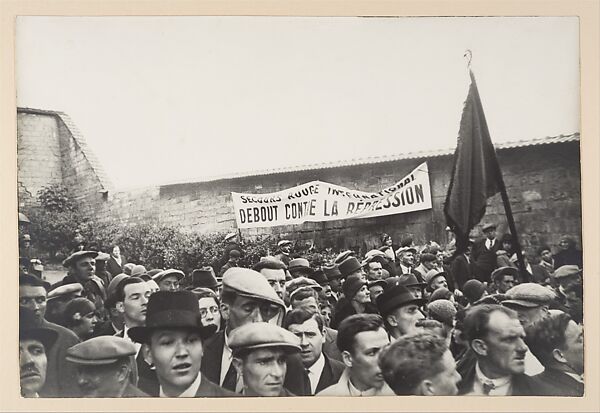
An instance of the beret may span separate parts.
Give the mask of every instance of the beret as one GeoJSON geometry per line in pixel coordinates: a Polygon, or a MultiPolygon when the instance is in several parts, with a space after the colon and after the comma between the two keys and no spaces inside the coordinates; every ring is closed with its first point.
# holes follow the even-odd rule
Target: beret
{"type": "Polygon", "coordinates": [[[64,267],[69,267],[75,264],[78,260],[86,257],[90,257],[95,258],[98,256],[98,252],[94,251],[77,251],[65,259],[62,263],[64,267]]]}
{"type": "Polygon", "coordinates": [[[429,286],[436,277],[441,276],[446,276],[446,274],[444,271],[440,271],[436,269],[432,269],[425,274],[425,281],[429,286]]]}
{"type": "Polygon", "coordinates": [[[67,295],[72,294],[76,294],[80,295],[83,291],[83,286],[79,283],[72,283],[68,284],[62,285],[52,290],[48,294],[47,299],[49,300],[58,298],[67,295]]]}
{"type": "Polygon", "coordinates": [[[76,364],[91,365],[106,365],[114,363],[121,358],[131,356],[136,354],[136,347],[130,340],[115,336],[99,336],[88,340],[70,347],[67,351],[66,360],[76,364]]]}
{"type": "Polygon", "coordinates": [[[352,300],[352,299],[362,287],[362,286],[367,284],[367,282],[363,280],[361,276],[357,275],[352,275],[347,278],[342,286],[342,288],[344,295],[348,300],[352,300]]]}
{"type": "Polygon", "coordinates": [[[236,237],[238,235],[234,232],[230,232],[232,233],[228,233],[224,238],[224,241],[227,241],[236,237]]]}
{"type": "Polygon", "coordinates": [[[178,280],[184,279],[185,275],[182,271],[175,269],[167,269],[155,274],[152,278],[153,280],[158,283],[168,276],[175,275],[178,280]]]}
{"type": "Polygon", "coordinates": [[[450,300],[441,299],[430,302],[427,306],[430,315],[435,314],[434,318],[439,320],[448,325],[452,326],[454,323],[454,319],[457,313],[456,307],[454,305],[450,300]]]}
{"type": "Polygon", "coordinates": [[[550,304],[556,297],[556,294],[548,288],[536,283],[523,283],[513,287],[506,292],[507,299],[501,302],[504,305],[515,305],[523,307],[532,308],[550,304]]]}
{"type": "Polygon", "coordinates": [[[68,302],[63,312],[63,315],[65,319],[70,321],[75,320],[80,320],[83,316],[97,310],[93,302],[86,298],[82,297],[72,299],[70,302],[68,302]]]}
{"type": "Polygon", "coordinates": [[[139,276],[146,273],[147,271],[147,269],[142,265],[134,265],[132,269],[131,270],[131,276],[139,276]]]}
{"type": "Polygon", "coordinates": [[[288,240],[282,240],[278,242],[277,246],[280,247],[284,245],[291,244],[292,244],[292,241],[288,240]]]}
{"type": "Polygon", "coordinates": [[[518,269],[514,267],[505,266],[495,269],[491,274],[491,279],[495,281],[496,281],[498,276],[499,277],[505,275],[511,275],[515,277],[516,277],[520,274],[519,273],[518,269]]]}
{"type": "Polygon", "coordinates": [[[310,266],[310,264],[308,260],[304,258],[295,258],[290,261],[288,267],[288,271],[292,272],[296,270],[307,270],[307,271],[312,273],[314,271],[310,266]]]}
{"type": "Polygon", "coordinates": [[[321,292],[322,288],[315,280],[302,276],[286,282],[285,287],[286,285],[286,290],[291,298],[294,292],[301,288],[305,287],[309,287],[321,292]]]}
{"type": "Polygon", "coordinates": [[[242,350],[248,350],[273,347],[280,347],[286,350],[286,352],[296,352],[300,351],[300,339],[289,331],[274,324],[263,322],[257,322],[244,325],[233,330],[228,338],[228,343],[234,354],[238,354],[242,350]]]}
{"type": "Polygon", "coordinates": [[[222,279],[223,288],[233,290],[236,294],[270,302],[282,307],[284,307],[284,303],[262,274],[251,269],[236,267],[232,267],[225,272],[222,279]]]}
{"type": "Polygon", "coordinates": [[[556,279],[575,275],[578,275],[582,273],[582,269],[581,269],[576,265],[564,265],[556,269],[552,276],[556,279]]]}
{"type": "Polygon", "coordinates": [[[338,266],[339,270],[344,278],[345,277],[346,277],[362,268],[362,266],[358,260],[355,257],[351,256],[342,261],[338,266]]]}

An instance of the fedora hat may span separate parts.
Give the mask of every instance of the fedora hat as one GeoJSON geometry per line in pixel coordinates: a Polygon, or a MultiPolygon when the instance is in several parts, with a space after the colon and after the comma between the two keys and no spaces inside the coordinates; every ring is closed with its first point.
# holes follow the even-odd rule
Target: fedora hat
{"type": "Polygon", "coordinates": [[[362,286],[367,285],[367,282],[363,280],[359,275],[353,275],[348,277],[342,286],[343,291],[344,295],[348,300],[352,300],[354,297],[362,287],[362,286]]]}
{"type": "Polygon", "coordinates": [[[310,276],[310,278],[317,282],[320,285],[326,285],[329,281],[322,267],[318,267],[310,276]]]}
{"type": "Polygon", "coordinates": [[[420,306],[424,304],[426,300],[416,298],[404,285],[395,285],[384,290],[382,294],[377,297],[376,301],[380,314],[385,317],[397,308],[405,306],[409,304],[416,304],[420,306]]]}
{"type": "Polygon", "coordinates": [[[340,271],[338,266],[334,264],[335,265],[327,265],[322,267],[324,271],[328,281],[330,281],[336,279],[342,278],[342,275],[340,271]]]}
{"type": "Polygon", "coordinates": [[[290,261],[288,267],[288,272],[289,270],[291,274],[292,273],[299,270],[305,271],[312,274],[314,271],[314,269],[310,267],[309,261],[307,259],[303,258],[295,258],[290,261]]]}
{"type": "Polygon", "coordinates": [[[197,287],[208,288],[213,289],[219,287],[213,268],[209,266],[205,266],[201,268],[193,270],[191,275],[192,277],[192,285],[195,289],[197,287]]]}
{"type": "Polygon", "coordinates": [[[339,270],[344,278],[345,278],[351,274],[361,269],[362,267],[359,261],[354,257],[349,257],[339,264],[339,270]]]}
{"type": "Polygon", "coordinates": [[[428,284],[426,283],[420,282],[417,278],[415,274],[411,273],[407,274],[403,274],[397,277],[397,280],[396,284],[398,285],[402,285],[407,287],[411,287],[416,286],[424,287],[428,284]]]}
{"type": "Polygon", "coordinates": [[[197,331],[203,339],[210,337],[216,330],[216,326],[212,325],[204,327],[199,320],[201,319],[198,304],[198,300],[192,292],[183,290],[174,292],[166,291],[158,291],[151,295],[148,301],[146,316],[146,326],[133,327],[128,330],[128,335],[133,341],[141,343],[147,343],[153,331],[160,329],[188,329],[197,331]]]}
{"type": "Polygon", "coordinates": [[[19,307],[19,340],[31,339],[39,341],[44,345],[46,352],[51,348],[58,338],[58,332],[42,326],[40,321],[35,316],[32,310],[27,308],[19,307]]]}

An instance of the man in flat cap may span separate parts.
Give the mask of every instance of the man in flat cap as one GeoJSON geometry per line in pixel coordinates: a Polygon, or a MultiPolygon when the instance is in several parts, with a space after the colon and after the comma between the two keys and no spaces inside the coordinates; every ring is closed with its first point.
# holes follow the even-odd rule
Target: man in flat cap
{"type": "MultiPolygon", "coordinates": [[[[289,312],[284,319],[284,327],[295,335],[300,339],[301,355],[302,361],[304,368],[304,389],[303,393],[297,395],[313,395],[330,386],[337,383],[345,367],[341,360],[341,354],[339,354],[339,359],[335,359],[329,356],[325,350],[325,346],[327,337],[326,327],[320,314],[303,308],[298,308],[289,312]]],[[[335,332],[335,337],[337,340],[337,332],[335,332]]],[[[338,353],[337,347],[334,343],[336,349],[338,353]]]]}
{"type": "Polygon", "coordinates": [[[148,303],[146,322],[145,326],[132,327],[129,331],[129,335],[133,341],[143,344],[142,349],[145,358],[154,365],[159,387],[147,393],[161,397],[231,397],[236,395],[229,392],[208,380],[200,371],[203,357],[203,341],[215,332],[215,326],[201,326],[197,297],[190,291],[159,291],[152,295],[148,303]]]}
{"type": "Polygon", "coordinates": [[[583,396],[584,390],[584,382],[583,378],[584,368],[584,344],[583,327],[572,320],[568,314],[561,312],[556,312],[543,319],[532,324],[526,330],[526,342],[530,350],[545,367],[544,372],[534,377],[541,380],[542,386],[542,396],[583,396]]]}
{"type": "Polygon", "coordinates": [[[500,396],[539,395],[539,381],[525,374],[525,358],[528,348],[525,342],[525,332],[515,312],[507,307],[491,304],[479,304],[468,309],[464,320],[462,329],[475,358],[474,363],[459,363],[458,370],[462,377],[459,387],[459,395],[479,395],[500,396]]]}
{"type": "Polygon", "coordinates": [[[364,260],[363,262],[363,266],[366,273],[367,280],[372,281],[383,280],[383,267],[380,261],[375,258],[377,257],[372,257],[364,260]]]}
{"type": "MultiPolygon", "coordinates": [[[[257,322],[243,325],[233,330],[230,336],[230,344],[233,356],[232,362],[243,382],[242,395],[253,397],[259,396],[266,397],[292,396],[295,395],[285,388],[284,380],[288,370],[288,360],[290,354],[296,354],[300,352],[299,339],[293,334],[279,326],[264,322],[257,322]]],[[[293,372],[298,375],[298,370],[293,372]]]]}
{"type": "MultiPolygon", "coordinates": [[[[237,267],[229,269],[223,277],[223,290],[221,296],[221,311],[222,317],[225,321],[225,329],[207,340],[205,346],[205,361],[202,365],[202,373],[210,380],[231,391],[238,392],[242,391],[242,383],[241,379],[232,363],[232,350],[229,344],[229,336],[233,330],[244,325],[259,322],[269,322],[277,325],[281,324],[284,313],[285,306],[283,301],[269,284],[263,275],[251,269],[237,267]]],[[[298,356],[289,358],[289,372],[286,376],[286,388],[295,393],[296,389],[302,389],[302,379],[292,373],[302,364],[298,356]]]]}
{"type": "Polygon", "coordinates": [[[84,397],[102,398],[109,397],[117,398],[124,397],[150,397],[132,384],[133,366],[132,358],[136,353],[136,348],[130,340],[114,336],[101,336],[87,340],[68,349],[66,359],[77,367],[77,379],[78,385],[84,397]]]}
{"type": "Polygon", "coordinates": [[[47,298],[47,293],[43,281],[32,275],[21,275],[19,278],[19,307],[32,311],[34,316],[40,327],[50,329],[56,332],[57,338],[53,346],[46,351],[47,360],[46,381],[44,385],[39,392],[41,396],[50,397],[70,397],[77,396],[75,370],[65,362],[66,352],[68,348],[76,344],[80,341],[76,335],[70,330],[60,325],[47,321],[45,318],[47,298]]]}
{"type": "Polygon", "coordinates": [[[310,264],[308,260],[304,258],[295,258],[290,261],[288,266],[288,270],[292,278],[305,277],[310,277],[314,273],[314,269],[310,267],[310,264]]]}
{"type": "Polygon", "coordinates": [[[378,357],[381,350],[390,343],[389,337],[384,328],[383,321],[379,315],[371,314],[356,314],[347,318],[340,324],[337,341],[338,347],[342,353],[344,363],[346,367],[337,383],[330,386],[317,394],[319,396],[366,396],[393,395],[394,393],[385,382],[380,368],[378,364],[378,357]]]}
{"type": "Polygon", "coordinates": [[[251,268],[258,272],[265,277],[265,278],[280,298],[284,300],[286,289],[286,265],[278,259],[274,258],[265,258],[267,259],[262,259],[251,268]]]}
{"type": "Polygon", "coordinates": [[[494,284],[495,294],[504,294],[513,287],[517,284],[518,274],[519,276],[519,272],[518,268],[505,266],[496,269],[492,272],[491,277],[494,284]]]}
{"type": "Polygon", "coordinates": [[[425,318],[420,308],[426,303],[424,299],[413,296],[407,288],[401,285],[396,285],[387,288],[377,299],[377,306],[386,326],[388,332],[393,339],[397,339],[404,335],[413,333],[418,330],[416,326],[418,321],[425,318]]]}
{"type": "Polygon", "coordinates": [[[19,312],[19,354],[20,380],[21,396],[29,398],[35,398],[40,397],[40,392],[45,383],[47,376],[47,368],[48,362],[47,355],[57,340],[58,334],[55,330],[42,326],[40,321],[35,315],[33,311],[27,308],[20,307],[19,312]]]}
{"type": "Polygon", "coordinates": [[[557,295],[549,288],[533,283],[523,283],[513,287],[506,292],[506,300],[502,301],[502,305],[512,309],[517,312],[522,325],[525,329],[531,324],[545,317],[549,314],[549,307],[557,295]]]}
{"type": "Polygon", "coordinates": [[[180,283],[186,275],[182,271],[175,269],[167,269],[160,272],[153,276],[153,280],[157,283],[161,291],[170,291],[172,292],[180,290],[180,283]]]}
{"type": "Polygon", "coordinates": [[[436,290],[440,288],[448,288],[448,283],[446,277],[446,273],[437,269],[431,269],[425,276],[425,281],[427,284],[427,292],[430,294],[436,290]]]}
{"type": "Polygon", "coordinates": [[[291,259],[290,255],[293,243],[292,241],[283,239],[279,241],[277,245],[277,250],[274,255],[274,257],[283,262],[287,266],[289,266],[291,259]]]}
{"type": "Polygon", "coordinates": [[[52,286],[47,295],[45,318],[49,321],[64,326],[65,322],[64,317],[64,311],[67,304],[74,299],[80,297],[83,293],[83,286],[77,282],[72,284],[58,285],[52,286]]]}
{"type": "Polygon", "coordinates": [[[458,394],[457,385],[461,378],[456,369],[456,364],[446,342],[443,338],[428,332],[421,332],[404,336],[395,341],[382,351],[379,361],[383,376],[396,395],[450,396],[458,394]]]}
{"type": "Polygon", "coordinates": [[[423,253],[420,257],[420,264],[411,272],[416,274],[422,279],[424,279],[427,273],[432,270],[437,268],[436,263],[437,265],[437,259],[436,255],[429,253],[423,253]]]}
{"type": "Polygon", "coordinates": [[[482,228],[484,238],[475,241],[472,248],[471,257],[474,264],[474,273],[476,278],[483,282],[490,282],[490,275],[497,265],[497,257],[496,252],[502,247],[500,242],[496,237],[496,225],[492,223],[483,223],[482,228]]]}
{"type": "MultiPolygon", "coordinates": [[[[413,273],[413,270],[415,262],[415,257],[417,253],[416,249],[412,247],[407,246],[399,248],[396,252],[396,255],[398,259],[398,274],[408,274],[413,273]]],[[[417,275],[418,279],[419,277],[418,273],[417,275]]]]}

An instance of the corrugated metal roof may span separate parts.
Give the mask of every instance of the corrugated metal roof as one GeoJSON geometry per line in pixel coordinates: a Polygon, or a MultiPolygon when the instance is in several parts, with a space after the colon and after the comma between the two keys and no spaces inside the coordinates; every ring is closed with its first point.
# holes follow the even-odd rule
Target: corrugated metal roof
{"type": "MultiPolygon", "coordinates": [[[[454,154],[455,148],[412,152],[400,154],[393,154],[382,156],[376,156],[337,161],[322,163],[309,164],[278,168],[211,176],[202,179],[181,181],[160,185],[165,186],[198,182],[199,183],[248,177],[269,175],[304,171],[329,169],[350,166],[374,164],[401,160],[414,159],[420,159],[444,156],[449,156],[454,154]]],[[[577,132],[569,135],[562,135],[526,140],[521,140],[501,143],[494,146],[499,150],[541,145],[554,144],[576,141],[580,141],[580,134],[577,132]]]]}

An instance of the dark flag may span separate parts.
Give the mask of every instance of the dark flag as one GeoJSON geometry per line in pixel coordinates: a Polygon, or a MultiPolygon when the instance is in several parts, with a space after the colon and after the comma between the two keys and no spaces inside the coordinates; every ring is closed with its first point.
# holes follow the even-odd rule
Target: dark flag
{"type": "Polygon", "coordinates": [[[493,144],[492,144],[475,79],[470,70],[471,83],[461,119],[457,147],[455,152],[453,169],[444,208],[447,224],[456,236],[457,252],[462,252],[466,250],[469,234],[476,224],[480,222],[485,213],[487,199],[500,191],[503,185],[500,169],[493,144]]]}

